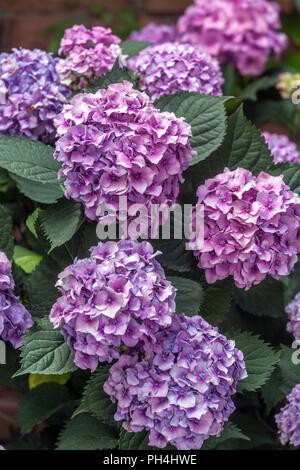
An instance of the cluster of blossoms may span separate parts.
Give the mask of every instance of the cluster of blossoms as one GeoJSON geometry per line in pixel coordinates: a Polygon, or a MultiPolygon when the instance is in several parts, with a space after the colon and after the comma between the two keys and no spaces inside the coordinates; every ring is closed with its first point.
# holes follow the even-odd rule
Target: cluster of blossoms
{"type": "Polygon", "coordinates": [[[65,106],[63,111],[55,120],[59,137],[54,156],[63,165],[58,176],[65,176],[66,197],[82,202],[87,217],[92,220],[104,221],[106,213],[105,207],[114,210],[119,218],[119,196],[127,196],[128,213],[137,204],[151,210],[151,204],[165,204],[170,207],[175,203],[179,192],[179,182],[183,181],[182,174],[191,161],[193,152],[190,145],[191,127],[182,118],[178,118],[172,113],[158,111],[145,93],[134,90],[131,83],[126,82],[110,85],[107,90],[101,89],[94,94],[78,94],[72,99],[71,104],[65,106]]]}
{"type": "Polygon", "coordinates": [[[71,28],[66,29],[60,45],[59,54],[66,58],[60,61],[57,68],[61,83],[62,83],[76,90],[85,88],[88,83],[96,77],[104,74],[112,69],[117,58],[122,59],[121,49],[119,45],[121,41],[120,38],[112,34],[111,29],[98,26],[94,27],[90,30],[81,25],[76,25],[71,28]]]}
{"type": "Polygon", "coordinates": [[[177,25],[177,34],[180,41],[201,45],[212,55],[216,56],[220,62],[231,62],[239,71],[243,75],[250,74],[257,75],[261,73],[268,58],[273,50],[277,58],[287,45],[287,38],[284,34],[276,32],[280,27],[279,7],[277,3],[264,0],[212,0],[208,2],[204,0],[195,0],[195,4],[187,8],[185,12],[179,19],[177,25]]]}
{"type": "Polygon", "coordinates": [[[181,450],[201,448],[204,440],[211,436],[220,434],[226,421],[235,408],[230,396],[236,392],[236,383],[247,375],[242,352],[235,348],[235,343],[229,340],[218,332],[217,328],[211,326],[199,316],[188,318],[183,314],[174,318],[171,327],[158,332],[156,342],[147,352],[146,357],[139,351],[133,351],[128,354],[123,354],[118,361],[111,367],[108,380],[104,385],[104,390],[117,405],[116,420],[124,420],[123,427],[129,432],[149,431],[149,445],[161,448],[170,443],[181,450]]]}
{"type": "Polygon", "coordinates": [[[5,341],[10,341],[13,347],[16,349],[20,347],[22,343],[22,339],[27,329],[31,327],[33,323],[31,316],[12,291],[14,287],[14,283],[11,271],[11,265],[5,254],[0,251],[0,337],[5,341]]]}
{"type": "Polygon", "coordinates": [[[277,85],[276,83],[276,88],[279,90],[280,94],[283,99],[289,99],[294,91],[298,88],[299,90],[300,80],[300,73],[294,73],[294,74],[287,72],[288,73],[283,73],[279,75],[277,85]]]}
{"type": "Polygon", "coordinates": [[[171,94],[182,91],[191,91],[215,95],[219,96],[222,95],[221,86],[224,82],[218,61],[192,45],[176,43],[177,42],[151,46],[142,50],[138,56],[132,58],[128,61],[128,65],[140,78],[140,87],[153,99],[157,99],[161,96],[167,94],[171,94]]]}
{"type": "Polygon", "coordinates": [[[17,135],[52,144],[55,138],[55,130],[53,119],[62,109],[64,104],[71,94],[70,90],[59,82],[57,71],[59,59],[55,58],[50,54],[37,49],[33,50],[21,49],[13,49],[13,53],[0,53],[0,137],[7,135],[17,135]]]}
{"type": "Polygon", "coordinates": [[[5,448],[4,447],[0,445],[0,450],[5,450],[5,448]]]}
{"type": "Polygon", "coordinates": [[[176,27],[162,24],[158,25],[154,23],[149,23],[139,31],[133,31],[130,35],[128,39],[130,41],[137,41],[150,42],[156,44],[162,44],[166,42],[173,42],[175,39],[175,28],[176,27]]]}
{"type": "Polygon", "coordinates": [[[300,340],[300,293],[298,293],[293,300],[289,303],[285,309],[285,310],[289,317],[289,321],[287,325],[287,331],[288,331],[293,334],[296,340],[300,340]]]}
{"type": "Polygon", "coordinates": [[[288,402],[275,417],[275,418],[279,431],[281,443],[284,445],[288,443],[296,447],[300,445],[300,383],[293,388],[293,389],[287,397],[288,402]]]}
{"type": "Polygon", "coordinates": [[[274,160],[275,164],[288,162],[291,163],[296,163],[300,164],[300,153],[297,149],[297,145],[293,142],[290,141],[286,135],[280,135],[273,133],[265,132],[261,135],[263,135],[267,143],[274,160]]]}
{"type": "Polygon", "coordinates": [[[55,328],[62,324],[62,332],[69,347],[75,352],[75,364],[81,368],[95,370],[99,362],[105,361],[110,362],[119,357],[122,345],[133,347],[148,341],[151,343],[155,341],[155,334],[159,328],[168,328],[171,323],[175,308],[175,289],[165,278],[163,269],[155,259],[156,254],[148,242],[139,243],[133,240],[124,240],[117,242],[99,243],[98,247],[90,248],[91,255],[88,259],[77,260],[60,274],[57,285],[62,295],[53,306],[49,317],[55,328]]]}
{"type": "MultiPolygon", "coordinates": [[[[262,172],[256,177],[249,171],[242,168],[231,171],[226,168],[224,172],[211,179],[206,180],[205,184],[197,189],[198,203],[204,205],[204,240],[202,246],[199,245],[198,234],[191,236],[191,246],[198,261],[198,267],[205,269],[206,278],[208,283],[213,283],[217,280],[233,276],[237,287],[249,289],[252,285],[260,283],[268,274],[277,279],[284,275],[288,275],[297,261],[297,255],[300,251],[300,199],[283,181],[283,176],[274,177],[262,172]]],[[[197,212],[194,210],[191,224],[194,234],[195,230],[197,212]]]]}

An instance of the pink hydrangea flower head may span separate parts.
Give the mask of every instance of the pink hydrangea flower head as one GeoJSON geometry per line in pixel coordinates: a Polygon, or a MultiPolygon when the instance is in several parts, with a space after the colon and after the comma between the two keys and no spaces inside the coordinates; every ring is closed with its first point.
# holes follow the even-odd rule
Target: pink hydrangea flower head
{"type": "Polygon", "coordinates": [[[293,300],[289,303],[285,309],[286,313],[288,314],[289,320],[288,324],[287,325],[287,331],[293,334],[295,340],[300,340],[300,293],[298,293],[293,300]]]}
{"type": "Polygon", "coordinates": [[[158,25],[154,23],[150,23],[145,26],[139,31],[133,31],[130,35],[128,39],[129,41],[133,41],[150,42],[156,44],[162,44],[166,42],[173,42],[175,39],[175,27],[173,26],[162,24],[158,25]]]}
{"type": "Polygon", "coordinates": [[[0,137],[7,135],[15,135],[41,141],[47,144],[53,144],[55,139],[55,128],[53,122],[54,117],[60,112],[71,94],[70,90],[60,83],[57,71],[59,59],[55,58],[50,54],[37,49],[29,50],[20,48],[12,50],[12,53],[0,53],[0,137]]]}
{"type": "Polygon", "coordinates": [[[275,177],[262,172],[256,177],[248,170],[241,168],[231,171],[226,168],[223,173],[205,181],[204,185],[200,186],[197,191],[198,203],[204,205],[204,240],[199,240],[196,231],[196,222],[197,210],[193,211],[191,227],[191,246],[198,261],[198,266],[205,270],[207,282],[212,283],[232,275],[237,287],[249,289],[252,285],[259,284],[268,274],[277,279],[290,273],[297,260],[297,255],[300,251],[300,198],[284,184],[282,176],[275,177]]]}
{"type": "Polygon", "coordinates": [[[189,44],[171,43],[163,43],[165,44],[151,46],[141,51],[138,56],[129,59],[128,64],[140,79],[140,83],[141,89],[147,93],[152,99],[156,99],[166,94],[171,94],[182,91],[191,91],[222,96],[221,86],[224,82],[218,62],[208,54],[189,44]]]}
{"type": "Polygon", "coordinates": [[[293,389],[287,397],[288,402],[275,417],[278,428],[280,440],[283,445],[290,444],[296,447],[300,445],[300,383],[293,388],[293,389]]]}
{"type": "Polygon", "coordinates": [[[73,265],[67,267],[59,276],[57,286],[62,294],[51,310],[50,319],[55,328],[62,324],[62,332],[66,341],[75,354],[75,363],[79,368],[95,370],[99,362],[108,361],[119,358],[122,344],[128,348],[137,347],[147,341],[151,343],[155,341],[155,333],[160,328],[168,328],[171,323],[175,308],[175,288],[165,278],[163,269],[155,259],[156,254],[151,245],[147,242],[140,243],[133,240],[123,240],[118,242],[106,242],[90,249],[91,254],[90,258],[75,261],[73,265]]]}
{"type": "Polygon", "coordinates": [[[117,58],[122,58],[122,54],[120,46],[121,39],[111,33],[111,29],[97,26],[89,30],[82,25],[76,25],[66,30],[64,36],[61,41],[59,53],[66,58],[60,60],[58,66],[58,74],[62,83],[74,89],[82,89],[97,76],[102,75],[111,70],[117,58]]]}
{"type": "Polygon", "coordinates": [[[122,354],[119,360],[111,367],[108,379],[104,385],[104,390],[117,405],[116,420],[123,420],[123,427],[130,432],[149,431],[149,445],[162,448],[169,443],[181,450],[200,449],[205,439],[211,436],[219,436],[225,423],[235,408],[231,398],[236,391],[237,382],[247,376],[242,352],[235,348],[235,343],[219,333],[217,328],[211,326],[198,315],[191,318],[182,315],[174,317],[171,326],[157,333],[157,341],[149,349],[147,357],[140,351],[122,354]]]}
{"type": "Polygon", "coordinates": [[[21,346],[23,337],[25,333],[33,324],[33,322],[30,314],[20,302],[19,298],[14,295],[12,291],[14,287],[14,283],[11,270],[11,265],[8,259],[4,253],[0,251],[0,338],[5,341],[9,341],[15,349],[19,348],[21,346]]]}
{"type": "Polygon", "coordinates": [[[230,62],[243,75],[251,74],[258,75],[262,72],[269,55],[273,52],[277,58],[287,45],[287,35],[277,32],[281,25],[279,16],[280,8],[277,3],[264,0],[213,0],[209,2],[205,0],[195,0],[193,5],[189,6],[178,20],[177,27],[177,36],[179,41],[186,42],[203,46],[210,54],[216,56],[221,63],[230,62]]]}
{"type": "MultiPolygon", "coordinates": [[[[193,153],[189,141],[191,134],[191,127],[181,118],[177,118],[173,113],[161,112],[155,108],[147,95],[134,89],[131,83],[126,82],[110,85],[107,90],[101,89],[94,94],[78,94],[56,119],[58,139],[54,156],[62,165],[59,176],[65,176],[66,197],[82,202],[87,217],[92,220],[106,221],[104,207],[113,206],[119,218],[119,196],[126,197],[129,214],[138,203],[150,213],[151,204],[163,204],[173,207],[179,192],[179,183],[183,181],[182,172],[188,168],[193,153]]],[[[146,226],[149,220],[145,220],[146,226]]]]}
{"type": "Polygon", "coordinates": [[[300,153],[297,149],[297,145],[289,140],[289,138],[285,135],[281,135],[274,133],[265,132],[261,134],[263,135],[267,143],[274,160],[274,164],[283,163],[296,163],[300,164],[300,153]]]}

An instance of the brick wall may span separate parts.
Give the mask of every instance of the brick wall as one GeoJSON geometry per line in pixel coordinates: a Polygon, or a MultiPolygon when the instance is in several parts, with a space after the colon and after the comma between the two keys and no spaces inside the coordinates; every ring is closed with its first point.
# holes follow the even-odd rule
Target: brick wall
{"type": "MultiPolygon", "coordinates": [[[[187,6],[194,2],[191,0],[0,0],[0,51],[5,51],[13,47],[24,46],[22,47],[32,48],[36,47],[46,49],[51,38],[44,32],[49,28],[62,22],[73,21],[80,23],[84,22],[88,24],[101,24],[101,19],[91,13],[91,8],[98,4],[114,14],[127,6],[131,5],[138,9],[139,18],[140,24],[146,24],[150,21],[161,22],[173,22],[177,16],[181,14],[187,6]]],[[[294,0],[278,0],[283,6],[285,12],[290,12],[293,8],[294,0]]]]}

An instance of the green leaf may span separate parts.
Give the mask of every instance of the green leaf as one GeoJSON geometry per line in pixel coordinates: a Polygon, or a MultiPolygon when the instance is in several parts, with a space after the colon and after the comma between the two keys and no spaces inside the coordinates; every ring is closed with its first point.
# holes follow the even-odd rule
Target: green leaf
{"type": "Polygon", "coordinates": [[[188,279],[179,277],[171,276],[166,277],[173,285],[177,289],[176,298],[176,313],[179,314],[184,313],[188,316],[194,316],[199,314],[200,307],[203,297],[203,290],[201,286],[198,282],[188,279]]]}
{"type": "Polygon", "coordinates": [[[37,202],[41,203],[50,204],[54,203],[58,200],[63,197],[64,193],[63,189],[59,183],[40,183],[33,181],[29,179],[23,178],[14,174],[11,174],[20,192],[29,198],[37,202]]]}
{"type": "Polygon", "coordinates": [[[229,278],[221,281],[218,281],[212,285],[209,285],[205,291],[204,296],[204,301],[201,307],[200,313],[205,319],[205,320],[214,325],[220,324],[226,317],[230,308],[232,297],[233,283],[232,279],[229,278]]]}
{"type": "Polygon", "coordinates": [[[120,434],[119,445],[119,449],[124,450],[135,450],[133,451],[142,450],[157,450],[157,448],[148,445],[149,437],[149,432],[145,431],[133,433],[134,432],[128,432],[122,427],[120,434]]]}
{"type": "Polygon", "coordinates": [[[42,259],[42,256],[21,246],[15,246],[14,249],[13,259],[17,266],[21,267],[25,273],[29,274],[33,272],[34,270],[38,265],[42,259]]]}
{"type": "Polygon", "coordinates": [[[61,270],[60,266],[54,261],[48,258],[44,258],[39,264],[28,279],[26,285],[28,297],[31,305],[31,310],[34,316],[43,316],[49,315],[52,306],[60,294],[55,287],[55,283],[57,282],[58,275],[61,270]]]}
{"type": "Polygon", "coordinates": [[[76,404],[76,402],[74,397],[66,387],[55,383],[48,383],[46,384],[42,384],[23,395],[18,409],[17,422],[20,428],[22,434],[26,433],[34,426],[41,423],[46,420],[64,406],[76,404]]]}
{"type": "Polygon", "coordinates": [[[282,317],[284,314],[284,306],[283,285],[279,282],[270,277],[268,277],[258,285],[254,286],[249,290],[247,291],[238,288],[234,288],[234,295],[240,307],[245,311],[257,316],[282,317]]]}
{"type": "Polygon", "coordinates": [[[116,404],[112,404],[110,397],[103,391],[103,386],[108,377],[109,370],[111,366],[101,366],[91,377],[84,390],[82,401],[78,409],[74,411],[73,418],[79,414],[87,412],[106,424],[114,424],[114,415],[116,411],[116,404]]]}
{"type": "Polygon", "coordinates": [[[57,184],[57,173],[60,167],[59,163],[53,158],[54,148],[43,143],[26,138],[13,136],[6,136],[1,138],[0,139],[0,167],[9,171],[13,177],[14,174],[28,180],[40,183],[52,183],[57,184]]]}
{"type": "Polygon", "coordinates": [[[224,426],[224,428],[222,432],[219,437],[214,437],[216,436],[211,437],[205,441],[201,449],[202,450],[217,450],[220,445],[227,441],[231,439],[235,439],[250,440],[236,425],[229,421],[224,426]]]}
{"type": "Polygon", "coordinates": [[[122,53],[127,56],[128,56],[128,58],[136,56],[144,49],[148,47],[152,44],[151,42],[139,41],[130,41],[126,40],[121,43],[121,45],[122,53]]]}
{"type": "Polygon", "coordinates": [[[4,252],[10,260],[13,254],[13,231],[12,218],[11,216],[4,206],[0,204],[0,228],[1,226],[0,233],[0,250],[4,252]]]}
{"type": "Polygon", "coordinates": [[[115,64],[111,71],[100,77],[98,77],[84,90],[88,93],[95,93],[100,89],[104,89],[108,87],[108,85],[116,83],[120,83],[125,80],[130,82],[134,82],[133,74],[125,68],[120,68],[117,60],[115,64]]]}
{"type": "Polygon", "coordinates": [[[153,104],[161,111],[165,111],[174,112],[177,117],[184,117],[186,121],[191,125],[193,137],[190,140],[193,150],[197,151],[197,155],[193,157],[191,166],[205,159],[220,146],[224,138],[226,129],[226,114],[224,106],[224,102],[228,97],[219,98],[215,96],[202,94],[194,92],[182,92],[171,95],[167,95],[162,97],[153,104]]]}
{"type": "Polygon", "coordinates": [[[282,165],[277,165],[272,173],[272,174],[276,176],[282,174],[284,178],[284,182],[289,186],[292,191],[299,195],[300,195],[300,165],[298,164],[286,164],[282,165]]]}
{"type": "Polygon", "coordinates": [[[65,342],[63,337],[59,330],[54,330],[52,325],[47,318],[39,320],[31,330],[25,335],[21,352],[21,367],[15,376],[31,373],[50,374],[64,374],[68,372],[73,372],[76,368],[73,359],[73,354],[65,342]]]}
{"type": "Polygon", "coordinates": [[[33,213],[29,215],[26,221],[26,226],[35,237],[36,238],[38,238],[38,235],[35,226],[36,223],[38,218],[40,209],[38,207],[33,213]]]}
{"type": "Polygon", "coordinates": [[[81,205],[75,201],[64,199],[63,199],[54,205],[51,205],[40,213],[42,229],[51,246],[51,251],[55,248],[61,246],[72,238],[76,231],[80,220],[81,212],[81,205]]]}
{"type": "Polygon", "coordinates": [[[259,91],[266,90],[270,88],[275,86],[278,80],[278,73],[274,74],[276,75],[267,75],[256,80],[252,82],[247,86],[243,89],[239,96],[240,99],[249,99],[255,101],[257,101],[258,97],[258,95],[257,97],[259,91]]]}
{"type": "Polygon", "coordinates": [[[108,426],[102,423],[93,417],[87,414],[80,414],[68,422],[65,428],[60,435],[57,447],[57,450],[99,450],[112,449],[116,448],[118,441],[115,432],[108,426]]]}
{"type": "MultiPolygon", "coordinates": [[[[285,345],[281,345],[281,354],[279,362],[269,381],[264,386],[262,389],[262,395],[267,407],[268,412],[287,396],[295,386],[300,383],[300,364],[293,364],[293,356],[295,352],[297,356],[297,350],[289,347],[285,345]]],[[[299,353],[296,359],[300,360],[300,355],[299,353]]]]}
{"type": "Polygon", "coordinates": [[[196,263],[196,259],[192,251],[186,249],[187,240],[152,240],[151,242],[154,247],[163,253],[157,257],[158,261],[166,268],[173,271],[180,272],[189,272],[195,269],[196,263]]]}
{"type": "Polygon", "coordinates": [[[253,336],[250,332],[232,331],[232,330],[226,333],[227,338],[234,340],[237,348],[243,352],[248,376],[238,383],[237,390],[240,392],[245,390],[250,391],[254,391],[262,387],[270,377],[274,369],[280,358],[280,352],[274,350],[269,344],[264,342],[259,336],[253,336]]]}

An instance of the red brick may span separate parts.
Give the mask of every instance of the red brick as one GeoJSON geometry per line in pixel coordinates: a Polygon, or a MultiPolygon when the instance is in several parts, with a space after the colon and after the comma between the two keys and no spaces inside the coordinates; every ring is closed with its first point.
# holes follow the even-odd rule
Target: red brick
{"type": "Polygon", "coordinates": [[[277,0],[277,1],[280,5],[283,13],[291,13],[295,8],[295,0],[277,0]]]}
{"type": "MultiPolygon", "coordinates": [[[[10,42],[12,47],[17,47],[21,46],[27,48],[40,48],[46,50],[51,39],[49,35],[44,34],[45,29],[58,23],[70,19],[70,15],[41,15],[17,15],[11,19],[11,23],[10,42]]],[[[84,18],[81,15],[78,19],[78,23],[84,22],[84,18]]]]}
{"type": "MultiPolygon", "coordinates": [[[[97,0],[50,0],[46,1],[42,0],[12,0],[9,4],[9,0],[0,0],[0,10],[13,13],[17,13],[24,12],[28,13],[47,12],[51,12],[56,13],[69,11],[70,13],[80,9],[86,9],[97,2],[97,0]]],[[[132,2],[129,0],[102,0],[99,4],[104,7],[110,9],[108,10],[116,11],[132,2]]]]}
{"type": "Polygon", "coordinates": [[[193,3],[193,1],[191,0],[145,0],[145,8],[147,12],[154,13],[160,13],[172,14],[179,13],[183,12],[185,8],[193,3]]]}

